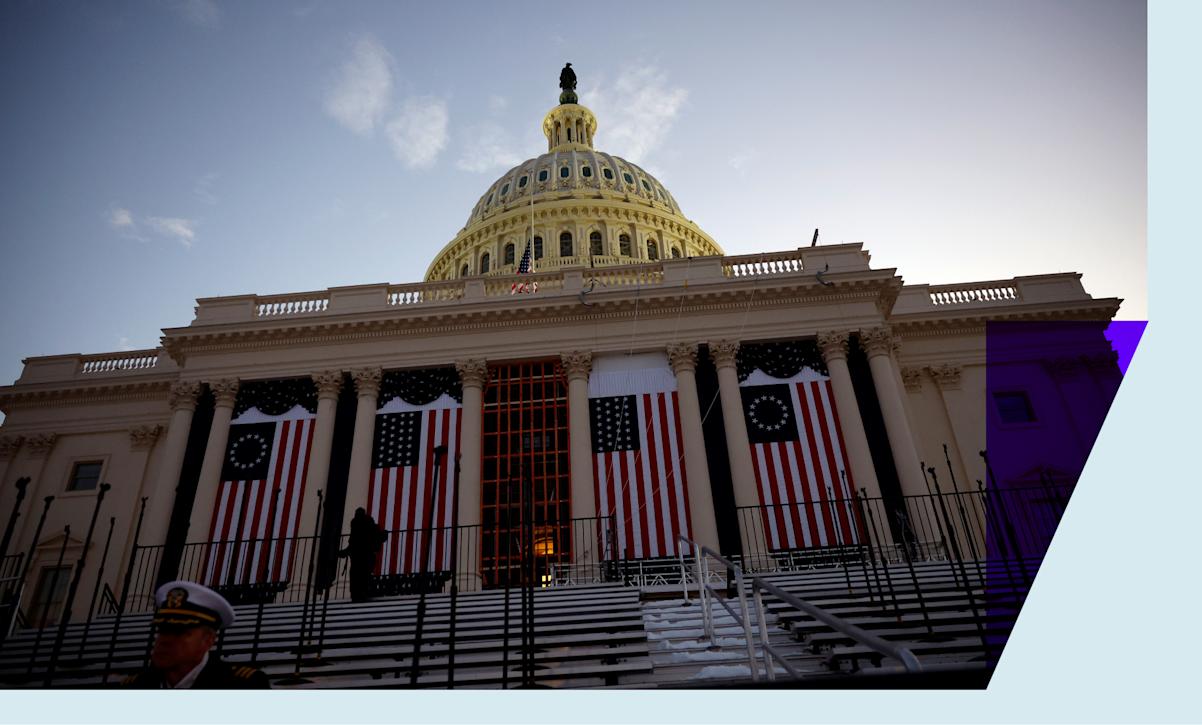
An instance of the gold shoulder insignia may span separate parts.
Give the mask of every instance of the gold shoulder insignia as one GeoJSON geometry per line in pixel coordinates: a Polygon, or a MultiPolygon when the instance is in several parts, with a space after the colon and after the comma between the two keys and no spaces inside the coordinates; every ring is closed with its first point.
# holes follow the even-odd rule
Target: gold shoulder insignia
{"type": "Polygon", "coordinates": [[[239,677],[244,679],[248,679],[254,674],[255,670],[252,668],[243,666],[236,669],[234,674],[239,677]]]}
{"type": "Polygon", "coordinates": [[[134,683],[137,675],[127,675],[121,682],[121,686],[126,686],[130,685],[134,683]]]}

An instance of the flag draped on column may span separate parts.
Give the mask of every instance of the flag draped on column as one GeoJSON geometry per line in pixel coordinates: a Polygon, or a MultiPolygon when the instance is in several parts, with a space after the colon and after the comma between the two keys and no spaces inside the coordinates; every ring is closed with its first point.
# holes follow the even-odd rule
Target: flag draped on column
{"type": "Polygon", "coordinates": [[[437,369],[386,372],[382,382],[373,443],[371,482],[368,491],[367,511],[388,535],[377,563],[376,575],[391,575],[451,569],[450,544],[455,524],[453,519],[454,467],[460,444],[462,394],[457,375],[453,369],[437,369]],[[435,451],[440,446],[446,446],[446,455],[440,458],[435,451]],[[423,552],[428,554],[426,562],[422,562],[423,552]]]}
{"type": "Polygon", "coordinates": [[[239,390],[208,535],[211,543],[206,552],[205,581],[212,586],[288,581],[293,567],[297,533],[315,419],[316,394],[311,380],[307,378],[245,383],[239,390]]]}
{"type": "Polygon", "coordinates": [[[816,348],[803,342],[744,345],[739,352],[738,366],[744,414],[763,514],[763,525],[773,550],[845,545],[859,542],[859,528],[850,493],[854,488],[830,382],[816,348]]]}
{"type": "Polygon", "coordinates": [[[615,517],[615,541],[609,541],[609,532],[603,529],[601,546],[606,558],[649,558],[676,555],[679,535],[692,536],[675,377],[663,353],[622,356],[601,356],[595,359],[589,382],[589,399],[597,514],[615,517]]]}

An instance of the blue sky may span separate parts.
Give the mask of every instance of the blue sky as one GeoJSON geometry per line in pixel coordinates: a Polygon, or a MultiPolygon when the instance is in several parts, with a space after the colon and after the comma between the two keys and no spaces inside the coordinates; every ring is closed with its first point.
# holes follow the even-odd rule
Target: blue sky
{"type": "Polygon", "coordinates": [[[955,282],[1078,270],[1092,295],[1125,297],[1121,319],[1146,319],[1146,25],[1144,5],[1134,2],[602,3],[553,9],[545,3],[138,2],[118,3],[10,2],[0,5],[0,299],[0,384],[16,379],[24,356],[154,347],[162,328],[189,324],[196,296],[312,290],[346,284],[419,281],[433,255],[459,231],[478,196],[507,168],[546,149],[539,122],[556,100],[558,69],[568,60],[579,73],[581,101],[598,114],[597,146],[647,167],[671,190],[684,211],[732,254],[796,248],[821,226],[823,242],[863,241],[879,267],[896,267],[907,282],[955,282]]]}

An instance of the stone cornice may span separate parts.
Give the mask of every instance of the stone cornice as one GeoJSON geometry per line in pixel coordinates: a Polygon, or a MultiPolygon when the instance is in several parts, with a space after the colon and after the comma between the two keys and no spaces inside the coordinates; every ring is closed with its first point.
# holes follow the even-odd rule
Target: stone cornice
{"type": "Polygon", "coordinates": [[[157,376],[152,379],[139,380],[107,381],[103,384],[44,383],[33,385],[16,385],[0,388],[0,409],[6,413],[23,408],[118,402],[131,402],[153,400],[167,400],[172,380],[157,376]]]}
{"type": "Polygon", "coordinates": [[[724,279],[718,283],[678,284],[600,288],[588,295],[586,306],[576,294],[504,296],[427,307],[403,306],[354,313],[309,315],[167,329],[162,341],[170,356],[182,365],[190,353],[267,349],[292,345],[341,343],[412,336],[453,335],[510,328],[589,323],[638,317],[667,317],[752,309],[768,309],[805,305],[833,305],[895,298],[902,283],[890,269],[827,275],[831,287],[822,286],[811,273],[803,272],[766,278],[724,279]]]}
{"type": "Polygon", "coordinates": [[[1088,300],[1030,304],[1016,303],[1001,304],[990,307],[976,307],[969,309],[944,308],[937,311],[890,316],[888,320],[891,327],[896,333],[909,337],[928,337],[956,334],[984,333],[987,321],[1109,321],[1117,313],[1121,301],[1116,298],[1104,298],[1088,300]]]}
{"type": "Polygon", "coordinates": [[[163,431],[163,426],[156,424],[134,426],[129,429],[130,446],[132,450],[148,450],[153,447],[155,442],[163,431]]]}

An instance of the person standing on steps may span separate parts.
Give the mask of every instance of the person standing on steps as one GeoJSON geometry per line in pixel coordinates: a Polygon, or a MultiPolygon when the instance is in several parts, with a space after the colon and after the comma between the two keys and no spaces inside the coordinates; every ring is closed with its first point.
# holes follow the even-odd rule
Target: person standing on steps
{"type": "Polygon", "coordinates": [[[339,552],[339,557],[350,557],[350,587],[352,602],[364,602],[370,600],[372,592],[372,579],[378,555],[387,536],[363,507],[358,507],[351,522],[348,546],[339,552]]]}

